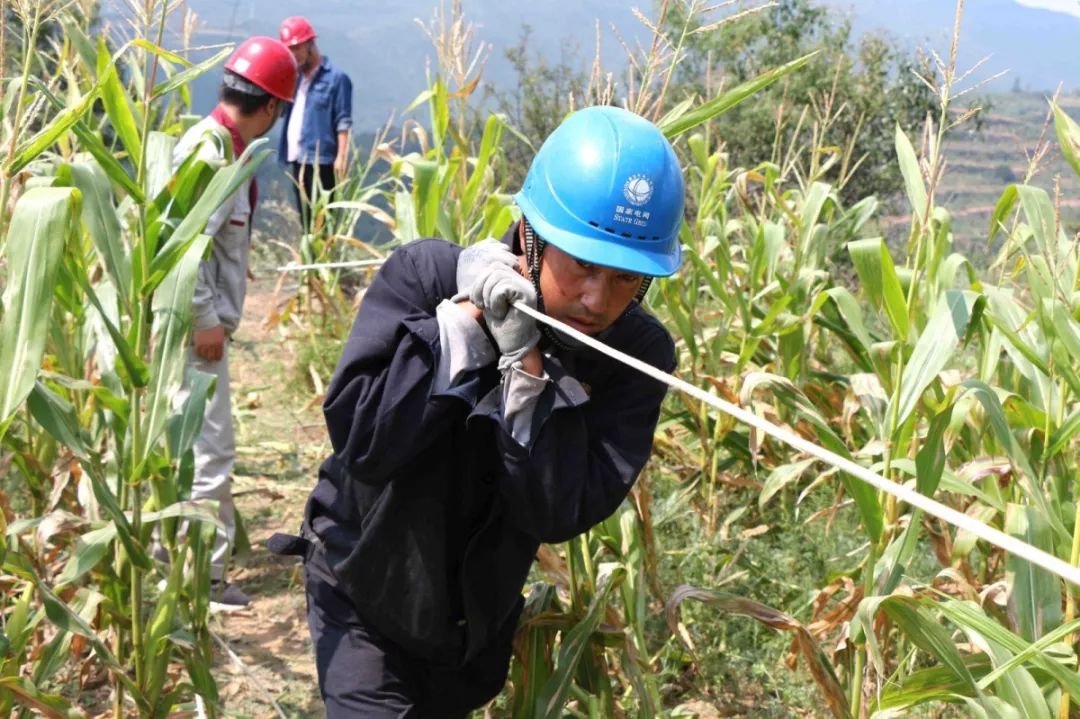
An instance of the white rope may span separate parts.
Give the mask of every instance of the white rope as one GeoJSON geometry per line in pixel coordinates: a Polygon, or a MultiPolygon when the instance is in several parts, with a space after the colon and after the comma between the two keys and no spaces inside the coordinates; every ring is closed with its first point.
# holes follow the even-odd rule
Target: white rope
{"type": "MultiPolygon", "coordinates": [[[[908,487],[892,481],[848,459],[817,445],[750,412],[708,393],[700,388],[659,370],[648,364],[608,346],[589,336],[522,303],[515,303],[515,307],[531,317],[572,337],[580,342],[673,388],[681,391],[787,444],[846,472],[850,475],[898,499],[1042,568],[1075,585],[1080,586],[1080,569],[1044,551],[951,508],[908,487]]],[[[276,269],[281,272],[338,267],[362,267],[382,264],[385,259],[304,265],[291,264],[276,269]]]]}
{"type": "Polygon", "coordinates": [[[667,385],[683,392],[785,443],[819,459],[896,498],[1042,568],[1075,585],[1080,586],[1080,569],[1040,549],[1015,538],[903,485],[899,484],[869,470],[848,459],[815,444],[787,430],[777,426],[738,406],[732,404],[629,355],[609,347],[595,339],[522,303],[515,303],[515,307],[531,317],[572,337],[578,341],[667,385]]]}
{"type": "Polygon", "coordinates": [[[299,264],[291,263],[275,268],[279,272],[286,272],[323,269],[342,268],[372,267],[381,265],[387,261],[383,258],[378,259],[324,263],[306,264],[299,264]]]}

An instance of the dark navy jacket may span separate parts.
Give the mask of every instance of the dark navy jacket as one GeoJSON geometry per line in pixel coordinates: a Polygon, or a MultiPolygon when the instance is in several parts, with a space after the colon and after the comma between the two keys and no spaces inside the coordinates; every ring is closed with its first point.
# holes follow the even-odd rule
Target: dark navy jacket
{"type": "MultiPolygon", "coordinates": [[[[337,151],[337,133],[350,130],[352,126],[352,83],[347,74],[330,64],[325,54],[309,85],[301,129],[299,162],[303,164],[333,164],[337,151]]],[[[279,162],[286,162],[288,157],[287,127],[294,107],[290,102],[286,107],[278,147],[279,162]]]]}
{"type": "MultiPolygon", "coordinates": [[[[413,655],[458,668],[478,663],[507,669],[512,635],[522,606],[521,592],[540,543],[568,541],[612,514],[627,495],[649,455],[665,386],[590,349],[544,359],[551,380],[535,409],[531,448],[522,447],[511,437],[502,417],[500,375],[494,365],[472,372],[443,395],[431,393],[441,352],[436,306],[456,293],[456,263],[461,247],[439,240],[420,240],[395,250],[366,292],[325,399],[324,412],[334,453],[323,465],[305,519],[322,543],[329,566],[365,621],[413,655]]],[[[668,331],[635,303],[602,337],[606,343],[668,372],[674,368],[674,346],[668,331]]]]}

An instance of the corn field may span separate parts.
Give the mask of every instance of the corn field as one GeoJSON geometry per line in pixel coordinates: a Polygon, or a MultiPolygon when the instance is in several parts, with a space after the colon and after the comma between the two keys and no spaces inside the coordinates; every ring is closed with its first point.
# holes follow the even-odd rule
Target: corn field
{"type": "MultiPolygon", "coordinates": [[[[192,158],[173,172],[172,145],[191,121],[189,82],[219,69],[230,47],[197,64],[163,46],[167,24],[191,28],[170,1],[132,4],[123,30],[104,39],[91,29],[95,3],[11,3],[21,42],[4,56],[0,168],[0,716],[228,716],[212,672],[215,639],[209,620],[209,554],[216,522],[214,507],[190,500],[194,441],[213,382],[195,374],[187,400],[178,405],[197,266],[211,239],[202,232],[210,215],[270,154],[261,140],[221,168],[192,158]]],[[[653,285],[646,302],[676,337],[681,378],[876,472],[1080,567],[1080,242],[1061,223],[1058,189],[1036,184],[1038,152],[1026,179],[1005,189],[985,226],[995,262],[978,268],[954,248],[949,209],[938,202],[949,129],[966,119],[953,108],[964,76],[948,58],[928,72],[940,109],[920,127],[896,127],[895,147],[910,224],[899,246],[881,237],[882,198],[840,201],[851,159],[830,132],[833,108],[806,115],[809,141],[782,149],[776,162],[741,168],[710,121],[804,66],[806,57],[708,97],[677,97],[668,87],[685,37],[664,35],[656,22],[656,41],[633,58],[622,84],[598,71],[581,105],[616,102],[654,120],[671,138],[684,163],[688,191],[682,271],[653,285]]],[[[770,661],[807,687],[810,707],[777,716],[1046,718],[1080,716],[1078,587],[733,421],[686,394],[669,394],[650,461],[624,508],[585,535],[539,551],[506,689],[485,717],[701,717],[732,688],[716,674],[738,636],[786,638],[770,661]],[[764,541],[829,544],[829,563],[797,568],[813,581],[785,592],[751,577],[788,570],[756,566],[764,541]]],[[[514,129],[475,97],[485,61],[457,5],[428,26],[439,60],[399,129],[386,129],[356,155],[350,175],[336,188],[316,188],[309,224],[287,249],[303,264],[383,257],[397,244],[434,235],[465,244],[502,233],[518,218],[501,153],[514,129]],[[380,221],[391,241],[379,245],[354,235],[362,215],[380,221]]],[[[340,339],[348,329],[368,271],[304,270],[279,319],[308,324],[313,334],[340,339]]],[[[1080,176],[1080,127],[1051,100],[1052,140],[1080,176]]],[[[709,10],[697,0],[680,0],[692,16],[709,10]]]]}

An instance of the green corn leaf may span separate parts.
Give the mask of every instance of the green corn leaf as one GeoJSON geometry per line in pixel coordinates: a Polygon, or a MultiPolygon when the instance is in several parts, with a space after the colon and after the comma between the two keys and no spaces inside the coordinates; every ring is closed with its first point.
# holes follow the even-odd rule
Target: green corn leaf
{"type": "Polygon", "coordinates": [[[87,476],[90,481],[94,497],[102,510],[112,521],[102,531],[106,533],[113,532],[124,547],[130,561],[136,566],[145,571],[152,569],[153,564],[142,545],[136,541],[133,528],[128,518],[119,505],[116,498],[97,472],[88,472],[87,476]]]}
{"type": "Polygon", "coordinates": [[[76,278],[87,297],[98,312],[101,321],[113,342],[130,381],[135,387],[144,387],[149,381],[149,370],[143,360],[137,356],[127,339],[114,324],[86,275],[86,268],[80,267],[76,278]]]}
{"type": "MultiPolygon", "coordinates": [[[[951,421],[951,410],[945,410],[934,417],[916,457],[916,488],[923,495],[933,498],[944,475],[946,456],[943,438],[951,421]]],[[[920,530],[923,513],[921,509],[913,508],[905,532],[889,546],[883,554],[874,573],[881,578],[878,594],[890,595],[899,584],[914,555],[920,530]]]]}
{"type": "Polygon", "coordinates": [[[144,653],[143,659],[146,693],[148,702],[152,705],[156,704],[169,677],[167,670],[170,661],[173,657],[171,638],[175,626],[181,591],[184,580],[183,560],[171,563],[164,591],[159,595],[151,619],[145,626],[144,653]]]}
{"type": "MultiPolygon", "coordinates": [[[[934,702],[959,702],[970,697],[962,696],[965,689],[964,683],[948,667],[936,666],[930,668],[917,670],[905,676],[897,682],[890,681],[886,683],[876,703],[871,705],[871,717],[878,719],[906,717],[911,715],[910,710],[914,707],[934,702]]],[[[991,667],[989,660],[984,654],[963,658],[973,677],[981,677],[988,673],[991,667]]]]}
{"type": "Polygon", "coordinates": [[[920,335],[910,358],[904,368],[899,396],[896,427],[902,425],[914,409],[923,393],[944,369],[961,343],[967,336],[971,327],[977,325],[986,301],[982,296],[970,291],[949,290],[937,305],[930,320],[920,335]]]}
{"type": "Polygon", "coordinates": [[[898,123],[895,132],[895,146],[906,193],[913,215],[914,221],[921,223],[927,210],[928,198],[926,187],[915,150],[913,146],[898,123]]]}
{"type": "Polygon", "coordinates": [[[34,135],[19,144],[14,155],[5,168],[5,173],[9,178],[19,173],[31,162],[44,152],[66,133],[79,123],[92,109],[100,91],[100,87],[96,86],[73,104],[68,104],[44,127],[34,135]]]}
{"type": "Polygon", "coordinates": [[[1010,460],[1020,471],[1018,475],[1018,484],[1031,504],[1038,508],[1062,542],[1071,545],[1071,534],[1065,527],[1060,517],[1050,504],[1046,495],[1036,483],[1037,476],[1031,464],[1027,453],[1020,445],[1010,429],[1002,406],[995,392],[986,384],[977,380],[965,380],[961,385],[965,392],[970,392],[981,404],[995,438],[1005,449],[1010,460]]]}
{"type": "Polygon", "coordinates": [[[606,612],[611,594],[626,578],[626,569],[618,566],[608,577],[592,599],[583,618],[575,624],[573,628],[563,636],[554,671],[540,692],[532,715],[540,719],[561,719],[563,711],[581,661],[594,641],[594,635],[606,612]]]}
{"type": "Polygon", "coordinates": [[[395,239],[403,244],[421,238],[418,228],[415,208],[411,194],[404,191],[399,191],[394,194],[395,239]]]}
{"type": "Polygon", "coordinates": [[[1052,316],[1053,329],[1056,333],[1056,339],[1060,341],[1071,357],[1068,366],[1080,367],[1080,322],[1073,318],[1063,304],[1047,300],[1044,304],[1044,310],[1052,316]]]}
{"type": "Polygon", "coordinates": [[[414,174],[413,195],[417,211],[418,230],[422,236],[433,236],[435,232],[438,212],[440,195],[437,182],[438,170],[438,165],[435,161],[427,160],[415,160],[413,164],[414,174]]]}
{"type": "Polygon", "coordinates": [[[494,153],[499,146],[500,141],[505,124],[501,116],[493,113],[487,118],[481,140],[480,147],[473,166],[472,171],[461,199],[462,206],[466,208],[472,208],[476,206],[477,200],[485,179],[488,175],[494,153]]]}
{"type": "Polygon", "coordinates": [[[144,201],[144,194],[142,189],[110,150],[105,145],[99,134],[87,127],[84,121],[80,121],[72,127],[72,131],[78,138],[82,149],[91,154],[111,181],[125,190],[136,202],[140,203],[144,201]]]}
{"type": "Polygon", "coordinates": [[[1016,206],[1019,196],[1016,185],[1009,185],[1000,197],[992,214],[989,232],[988,243],[992,243],[1000,231],[1008,231],[1005,222],[1016,206]]]}
{"type": "Polygon", "coordinates": [[[1055,132],[1063,155],[1076,174],[1080,177],[1080,127],[1055,101],[1051,101],[1051,106],[1053,111],[1055,132]]]}
{"type": "MultiPolygon", "coordinates": [[[[55,626],[64,631],[75,633],[89,640],[99,660],[109,667],[116,670],[116,674],[118,678],[125,673],[111,651],[101,640],[98,635],[90,625],[77,613],[54,593],[40,578],[34,575],[34,583],[41,598],[48,618],[55,626]]],[[[133,683],[125,677],[125,685],[133,688],[133,683]]]]}
{"type": "Polygon", "coordinates": [[[86,431],[80,425],[74,407],[64,398],[39,381],[34,386],[27,400],[27,406],[35,420],[61,445],[69,449],[82,460],[89,460],[91,454],[90,441],[86,431]]]}
{"type": "Polygon", "coordinates": [[[39,370],[49,332],[50,310],[58,271],[65,246],[80,215],[81,199],[79,191],[73,188],[35,188],[27,191],[18,201],[10,221],[6,246],[8,269],[3,298],[4,315],[0,323],[0,438],[8,419],[32,390],[39,370]]]}
{"type": "Polygon", "coordinates": [[[216,172],[206,188],[190,211],[185,214],[180,223],[152,259],[147,280],[141,290],[145,294],[153,292],[184,254],[189,246],[203,231],[212,213],[248,179],[252,176],[258,167],[272,151],[260,149],[267,141],[263,138],[251,143],[236,161],[216,172]]]}
{"type": "Polygon", "coordinates": [[[817,460],[813,458],[793,463],[781,465],[772,470],[761,489],[758,502],[759,507],[764,507],[773,496],[789,484],[799,479],[817,460]]]}
{"type": "Polygon", "coordinates": [[[1047,457],[1050,458],[1070,448],[1072,441],[1080,431],[1080,409],[1076,409],[1050,436],[1048,442],[1047,457]]]}
{"type": "MultiPolygon", "coordinates": [[[[208,235],[199,235],[166,277],[153,298],[153,331],[154,345],[147,396],[144,435],[148,449],[155,445],[171,413],[171,401],[180,387],[186,362],[188,332],[191,326],[191,304],[201,259],[211,239],[208,235]]],[[[135,464],[141,463],[144,457],[136,457],[135,464]]]]}
{"type": "Polygon", "coordinates": [[[184,652],[185,664],[194,689],[206,702],[212,705],[217,703],[218,699],[217,685],[209,668],[213,665],[213,657],[200,656],[197,652],[184,652]]]}
{"type": "Polygon", "coordinates": [[[965,695],[978,696],[980,691],[970,670],[946,629],[931,617],[919,604],[919,600],[901,595],[869,597],[861,601],[856,614],[857,629],[866,639],[871,657],[879,671],[884,671],[885,667],[882,653],[873,627],[875,615],[883,611],[896,625],[898,630],[915,646],[937,659],[952,675],[952,681],[960,683],[965,695]]]}
{"type": "Polygon", "coordinates": [[[192,369],[188,376],[188,395],[179,411],[168,419],[166,430],[167,446],[172,457],[180,457],[193,447],[201,430],[206,403],[215,386],[216,378],[213,374],[192,369]]]}
{"type": "Polygon", "coordinates": [[[1037,245],[1045,256],[1053,256],[1055,249],[1058,245],[1057,236],[1061,230],[1057,227],[1056,213],[1052,201],[1045,190],[1027,185],[1015,185],[1026,220],[1034,235],[1037,245]]]}
{"type": "Polygon", "coordinates": [[[814,237],[821,215],[833,189],[829,184],[821,182],[814,182],[801,203],[802,210],[799,222],[800,231],[799,248],[801,256],[805,258],[810,254],[810,245],[814,237]]]}
{"type": "Polygon", "coordinates": [[[48,693],[38,688],[28,677],[16,676],[0,677],[0,696],[5,692],[9,692],[17,698],[17,702],[21,705],[34,710],[49,719],[85,719],[85,714],[74,707],[65,699],[58,695],[48,693]]]}
{"type": "Polygon", "coordinates": [[[99,564],[104,559],[112,554],[112,541],[117,535],[114,525],[109,525],[112,531],[94,530],[86,533],[77,539],[75,547],[64,569],[55,579],[55,587],[73,584],[99,564]]]}
{"type": "Polygon", "coordinates": [[[864,289],[874,306],[884,308],[896,336],[902,340],[908,339],[909,321],[905,297],[891,256],[883,239],[879,238],[869,238],[848,243],[849,252],[864,289]]]}
{"type": "Polygon", "coordinates": [[[980,679],[979,685],[984,688],[988,687],[1002,675],[1021,665],[1031,662],[1036,656],[1049,658],[1051,649],[1056,646],[1062,649],[1066,656],[1073,653],[1071,648],[1062,642],[1067,641],[1070,635],[1080,629],[1080,619],[1076,619],[1071,622],[1061,625],[1056,629],[1047,633],[1037,641],[1032,642],[1028,647],[1020,651],[1013,652],[1010,659],[997,665],[993,670],[980,679]]]}
{"type": "Polygon", "coordinates": [[[147,194],[152,197],[157,197],[167,189],[173,174],[172,159],[174,149],[177,143],[177,138],[161,132],[150,132],[147,137],[146,160],[146,180],[147,194]]]}
{"type": "Polygon", "coordinates": [[[83,199],[82,221],[87,233],[94,243],[124,306],[129,304],[127,293],[131,283],[131,264],[116,209],[113,203],[111,180],[100,165],[92,161],[79,161],[61,167],[58,176],[65,179],[67,183],[79,189],[83,199]]]}
{"type": "MultiPolygon", "coordinates": [[[[121,187],[140,203],[143,198],[142,190],[128,174],[122,165],[105,145],[98,131],[92,130],[86,122],[93,115],[88,113],[80,117],[70,126],[70,130],[78,138],[80,149],[93,157],[111,180],[121,187]]],[[[56,96],[46,85],[35,78],[31,78],[31,85],[55,107],[63,114],[69,110],[70,103],[56,96]]]]}
{"type": "Polygon", "coordinates": [[[155,86],[152,93],[152,99],[157,99],[173,91],[184,87],[214,68],[220,63],[233,51],[232,47],[223,49],[209,58],[195,65],[190,66],[179,72],[174,73],[165,81],[155,86]]]}
{"type": "Polygon", "coordinates": [[[684,113],[668,124],[659,127],[669,139],[673,139],[728,111],[781,78],[799,69],[808,63],[818,53],[814,52],[766,72],[706,102],[694,109],[684,113]]]}
{"type": "MultiPolygon", "coordinates": [[[[934,609],[965,630],[973,630],[986,640],[994,643],[1014,655],[1026,652],[1030,649],[1031,644],[992,619],[974,602],[946,599],[940,602],[923,601],[931,603],[934,609]]],[[[1080,677],[1073,668],[1069,667],[1054,659],[1045,652],[1029,653],[1031,666],[1048,674],[1065,690],[1069,692],[1073,705],[1080,706],[1080,677]]]]}
{"type": "MultiPolygon", "coordinates": [[[[1009,706],[1015,708],[1022,719],[1052,719],[1048,706],[1048,699],[1044,697],[1040,688],[1026,668],[1022,666],[1016,666],[1010,671],[999,675],[993,684],[994,695],[1009,706]]],[[[992,663],[999,665],[1006,663],[1012,656],[1010,652],[986,640],[974,630],[965,628],[965,632],[972,644],[979,647],[991,656],[992,663]]],[[[1058,703],[1057,696],[1049,700],[1054,702],[1056,710],[1058,703]]]]}
{"type": "MultiPolygon", "coordinates": [[[[65,661],[69,659],[71,646],[74,635],[69,632],[56,632],[44,651],[36,652],[31,680],[39,686],[53,677],[62,669],[65,661]]],[[[88,623],[93,622],[105,598],[101,593],[90,591],[82,591],[74,594],[69,601],[70,608],[88,623]]]]}
{"type": "Polygon", "coordinates": [[[128,46],[121,47],[115,57],[110,54],[105,38],[98,38],[97,74],[101,87],[100,96],[110,122],[135,168],[141,166],[142,149],[140,133],[141,121],[122,84],[116,68],[117,59],[125,52],[128,46]]]}
{"type": "MultiPolygon", "coordinates": [[[[190,67],[191,63],[184,57],[157,45],[144,38],[136,38],[131,41],[130,45],[148,52],[168,62],[180,65],[184,67],[190,67]]],[[[227,55],[232,49],[226,49],[218,53],[227,55]]]]}
{"type": "Polygon", "coordinates": [[[861,307],[850,291],[843,287],[832,287],[824,292],[834,304],[841,319],[845,322],[848,329],[861,345],[860,349],[864,353],[869,353],[873,340],[865,326],[861,307]]]}
{"type": "MultiPolygon", "coordinates": [[[[693,108],[695,100],[693,96],[686,98],[675,105],[669,110],[656,123],[658,127],[664,128],[670,126],[682,117],[693,108]]],[[[688,143],[691,147],[696,160],[700,166],[704,167],[706,163],[704,160],[705,155],[700,151],[704,144],[704,138],[699,134],[689,139],[688,143]],[[693,149],[696,145],[697,149],[693,149]]]]}
{"type": "MultiPolygon", "coordinates": [[[[1034,641],[1061,624],[1062,618],[1060,581],[1050,573],[1028,561],[1010,554],[1006,560],[1006,578],[1010,588],[1008,609],[1010,616],[1020,636],[1029,642],[1034,641]]],[[[1053,553],[1052,535],[1046,520],[1033,507],[1009,503],[1006,510],[1004,532],[1038,548],[1053,553]]]]}

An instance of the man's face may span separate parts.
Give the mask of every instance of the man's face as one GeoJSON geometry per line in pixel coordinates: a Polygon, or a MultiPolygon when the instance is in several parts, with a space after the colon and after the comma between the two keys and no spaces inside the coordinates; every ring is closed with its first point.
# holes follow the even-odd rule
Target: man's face
{"type": "Polygon", "coordinates": [[[299,70],[304,73],[309,71],[313,62],[312,41],[308,41],[290,47],[289,49],[297,63],[299,70]]]}
{"type": "Polygon", "coordinates": [[[636,295],[643,281],[643,276],[620,270],[584,262],[547,243],[541,261],[540,284],[545,314],[589,335],[596,335],[611,326],[625,311],[636,295]]]}

